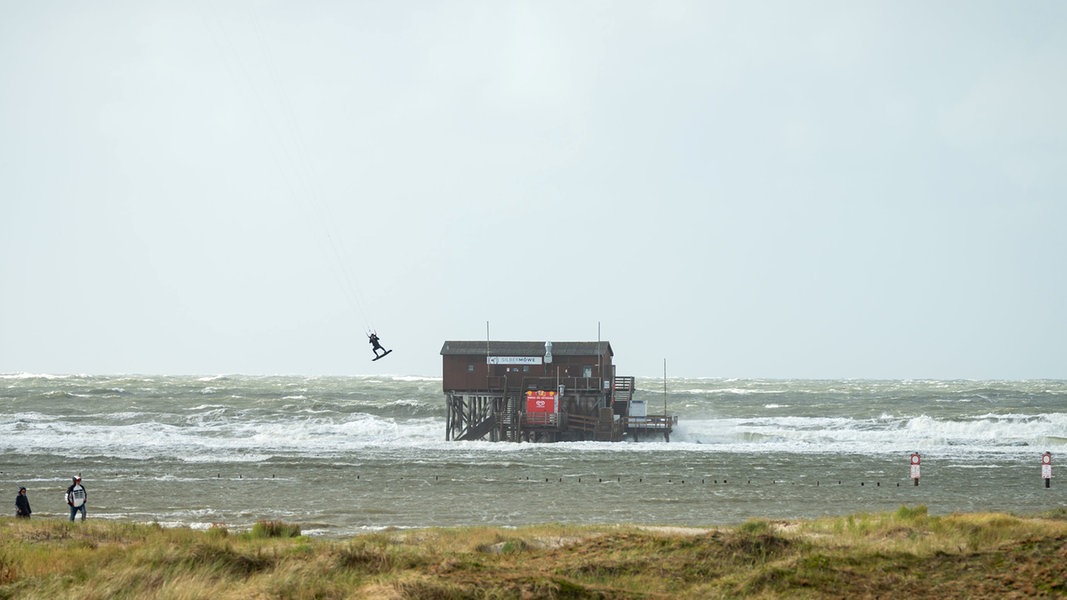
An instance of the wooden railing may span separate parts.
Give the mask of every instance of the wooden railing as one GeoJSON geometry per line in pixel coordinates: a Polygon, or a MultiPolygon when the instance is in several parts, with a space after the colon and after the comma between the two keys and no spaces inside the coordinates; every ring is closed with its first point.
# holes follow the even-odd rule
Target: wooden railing
{"type": "Polygon", "coordinates": [[[644,417],[633,417],[629,416],[621,417],[624,423],[625,427],[632,429],[669,429],[678,424],[678,417],[671,415],[649,415],[644,417]]]}
{"type": "Polygon", "coordinates": [[[524,415],[524,424],[528,426],[537,427],[554,427],[560,424],[560,413],[554,412],[526,412],[524,415]]]}
{"type": "Polygon", "coordinates": [[[519,374],[489,376],[485,382],[486,389],[491,392],[498,392],[509,389],[536,390],[557,390],[559,386],[563,386],[567,392],[573,392],[608,391],[601,389],[606,379],[595,377],[526,377],[519,374]]]}
{"type": "Polygon", "coordinates": [[[579,430],[592,432],[596,430],[597,420],[595,417],[573,414],[568,416],[568,423],[571,428],[579,430]]]}

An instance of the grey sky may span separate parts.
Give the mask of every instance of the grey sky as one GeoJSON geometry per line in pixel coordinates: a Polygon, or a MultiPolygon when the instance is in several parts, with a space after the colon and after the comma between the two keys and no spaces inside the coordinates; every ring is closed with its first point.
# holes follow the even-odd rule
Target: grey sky
{"type": "Polygon", "coordinates": [[[621,374],[669,375],[723,377],[986,378],[1067,378],[1067,110],[1067,3],[1057,2],[49,2],[0,1],[0,373],[247,373],[440,375],[440,346],[445,339],[485,339],[488,320],[493,339],[580,341],[609,339],[621,374]],[[394,355],[372,364],[365,328],[374,326],[394,355]]]}

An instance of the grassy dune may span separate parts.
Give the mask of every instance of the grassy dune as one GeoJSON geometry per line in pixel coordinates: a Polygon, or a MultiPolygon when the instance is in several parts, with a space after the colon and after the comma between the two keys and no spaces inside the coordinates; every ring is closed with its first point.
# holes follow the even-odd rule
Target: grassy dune
{"type": "Polygon", "coordinates": [[[449,528],[381,532],[342,540],[310,539],[299,535],[298,527],[279,523],[259,523],[252,531],[236,533],[220,528],[203,531],[124,523],[0,519],[0,598],[77,598],[84,600],[119,598],[225,599],[230,598],[660,598],[1002,598],[1067,597],[1067,510],[1027,517],[998,514],[968,514],[934,517],[921,506],[893,512],[790,522],[751,521],[737,527],[705,529],[543,525],[518,528],[449,528]]]}

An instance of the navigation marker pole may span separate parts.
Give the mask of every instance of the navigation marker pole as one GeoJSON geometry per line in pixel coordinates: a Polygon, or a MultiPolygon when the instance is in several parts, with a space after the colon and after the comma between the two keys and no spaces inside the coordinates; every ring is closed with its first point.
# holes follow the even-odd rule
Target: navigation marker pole
{"type": "Polygon", "coordinates": [[[1052,478],[1051,455],[1047,450],[1042,456],[1042,461],[1041,472],[1045,488],[1050,488],[1051,478],[1052,478]]]}

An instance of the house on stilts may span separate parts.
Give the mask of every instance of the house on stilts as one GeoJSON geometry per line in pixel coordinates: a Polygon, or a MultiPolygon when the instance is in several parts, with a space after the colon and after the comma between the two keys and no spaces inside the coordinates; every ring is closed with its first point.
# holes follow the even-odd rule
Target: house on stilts
{"type": "Polygon", "coordinates": [[[520,442],[603,441],[637,440],[642,435],[661,435],[668,442],[677,416],[648,414],[646,400],[634,398],[634,377],[616,375],[610,342],[446,341],[441,350],[443,361],[443,388],[447,404],[446,441],[479,440],[520,442]]]}

